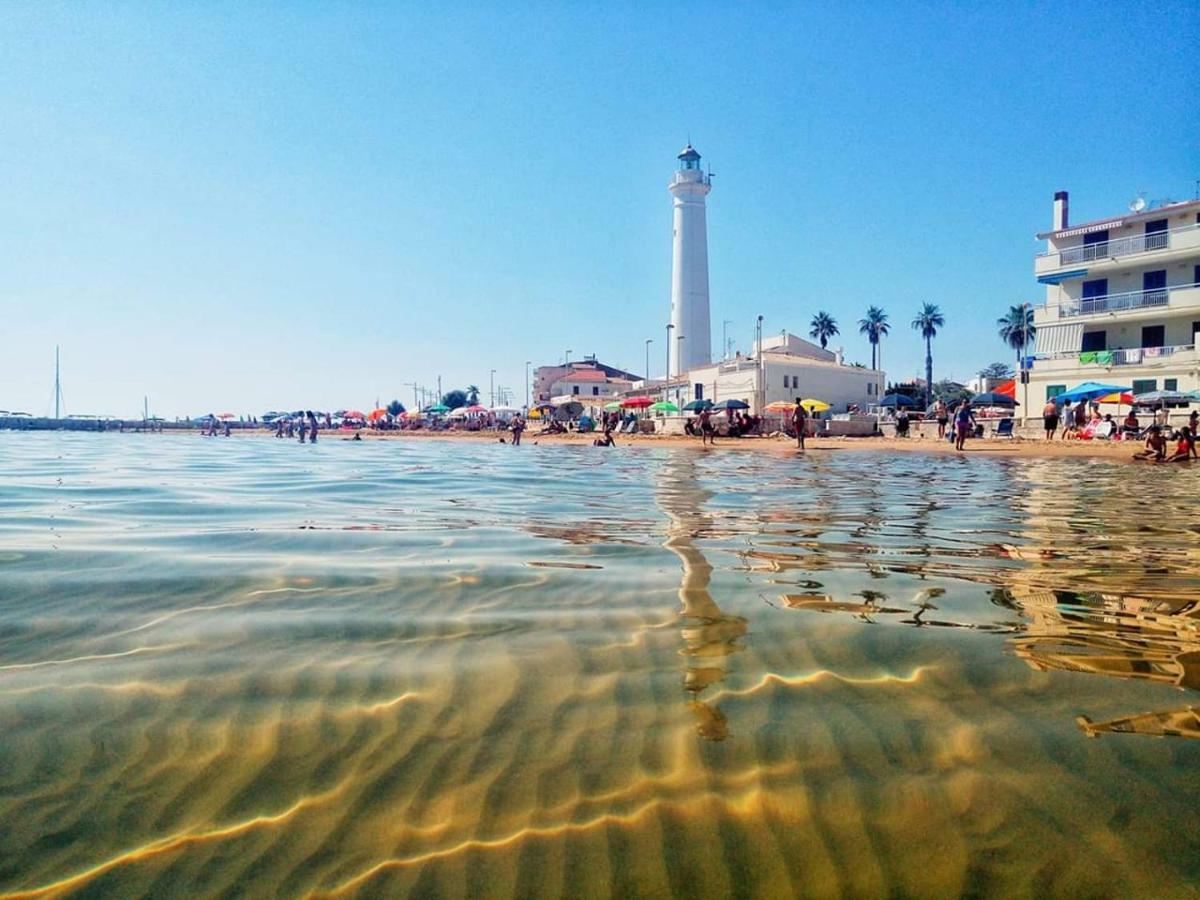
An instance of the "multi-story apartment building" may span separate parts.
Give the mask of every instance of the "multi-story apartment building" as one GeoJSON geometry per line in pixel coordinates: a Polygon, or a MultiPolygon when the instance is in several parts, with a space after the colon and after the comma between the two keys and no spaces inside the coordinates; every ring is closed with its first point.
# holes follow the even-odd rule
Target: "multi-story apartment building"
{"type": "Polygon", "coordinates": [[[1033,310],[1036,333],[1028,396],[1032,415],[1045,399],[1087,380],[1131,386],[1134,393],[1162,390],[1194,391],[1200,388],[1197,342],[1200,331],[1200,200],[1148,207],[1136,201],[1127,214],[1076,225],[1069,224],[1067,192],[1055,194],[1053,230],[1036,235],[1048,245],[1034,260],[1038,282],[1046,285],[1046,304],[1033,310]]]}

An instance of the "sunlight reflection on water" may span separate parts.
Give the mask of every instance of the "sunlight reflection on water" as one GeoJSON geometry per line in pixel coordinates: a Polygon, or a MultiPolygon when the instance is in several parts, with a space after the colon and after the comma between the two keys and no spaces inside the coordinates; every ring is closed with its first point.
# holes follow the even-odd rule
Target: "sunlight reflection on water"
{"type": "Polygon", "coordinates": [[[114,895],[355,893],[508,896],[582,894],[698,896],[824,894],[1099,893],[1182,894],[1200,875],[1194,767],[1200,760],[1195,692],[1200,683],[1200,526],[1193,511],[1200,473],[1070,460],[973,459],[846,452],[713,453],[407,441],[320,444],[129,435],[0,434],[0,822],[0,892],[81,887],[114,895]]]}

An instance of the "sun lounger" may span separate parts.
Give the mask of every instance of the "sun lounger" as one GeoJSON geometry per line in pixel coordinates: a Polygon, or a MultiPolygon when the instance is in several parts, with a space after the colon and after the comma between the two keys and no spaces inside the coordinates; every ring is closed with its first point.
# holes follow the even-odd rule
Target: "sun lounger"
{"type": "Polygon", "coordinates": [[[1014,420],[1011,418],[1006,418],[999,421],[995,430],[994,437],[1001,438],[1014,438],[1013,430],[1014,420]]]}

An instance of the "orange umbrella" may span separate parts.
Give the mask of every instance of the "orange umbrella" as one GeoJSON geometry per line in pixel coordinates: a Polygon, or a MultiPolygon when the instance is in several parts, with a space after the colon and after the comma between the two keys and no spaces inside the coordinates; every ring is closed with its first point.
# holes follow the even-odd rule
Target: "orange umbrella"
{"type": "Polygon", "coordinates": [[[361,419],[365,420],[366,416],[360,411],[351,410],[344,413],[343,418],[346,419],[361,419]]]}
{"type": "Polygon", "coordinates": [[[373,423],[388,415],[388,410],[384,408],[379,408],[371,412],[367,418],[368,421],[373,423]]]}

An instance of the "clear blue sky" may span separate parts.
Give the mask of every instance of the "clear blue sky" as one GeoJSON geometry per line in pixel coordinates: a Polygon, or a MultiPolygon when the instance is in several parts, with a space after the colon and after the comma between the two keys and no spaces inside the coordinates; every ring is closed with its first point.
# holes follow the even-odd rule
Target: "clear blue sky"
{"type": "Polygon", "coordinates": [[[53,344],[62,344],[68,411],[133,415],[145,393],[158,414],[356,406],[413,394],[405,382],[488,385],[489,374],[523,394],[525,360],[556,362],[567,349],[640,370],[647,336],[660,373],[669,301],[671,209],[666,183],[688,134],[717,175],[708,208],[714,351],[725,319],[744,350],[759,312],[770,330],[803,331],[820,308],[837,317],[850,360],[870,358],[855,324],[869,303],[885,307],[895,327],[885,349],[889,377],[906,378],[923,368],[923,347],[908,323],[922,301],[939,303],[948,322],[935,344],[935,376],[968,377],[984,363],[1011,357],[995,335],[995,320],[1012,303],[1042,297],[1032,275],[1033,233],[1049,226],[1053,191],[1070,189],[1073,220],[1120,212],[1139,190],[1151,198],[1191,198],[1200,172],[1199,5],[1166,3],[736,5],[732,4],[430,4],[10,3],[0,7],[0,304],[3,314],[0,407],[46,413],[51,403],[53,344]]]}

